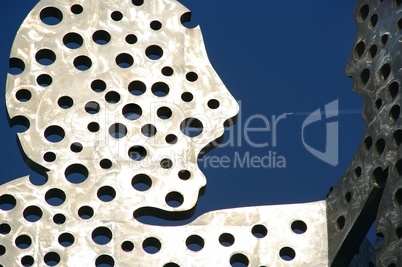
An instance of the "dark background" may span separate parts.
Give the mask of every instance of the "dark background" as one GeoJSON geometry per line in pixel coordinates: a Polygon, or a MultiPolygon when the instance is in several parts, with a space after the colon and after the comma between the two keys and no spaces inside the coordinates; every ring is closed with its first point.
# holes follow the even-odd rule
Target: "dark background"
{"type": "MultiPolygon", "coordinates": [[[[252,156],[263,156],[273,152],[286,158],[286,168],[213,168],[209,166],[202,168],[208,180],[206,193],[200,200],[194,217],[211,210],[244,206],[306,202],[324,199],[329,188],[336,183],[351,161],[361,141],[365,125],[360,112],[363,105],[363,99],[351,90],[351,79],[344,76],[344,68],[353,45],[355,27],[353,17],[354,1],[347,0],[327,1],[313,1],[251,0],[247,1],[225,0],[181,0],[193,13],[193,23],[200,24],[209,56],[213,66],[235,98],[241,101],[241,118],[233,131],[235,140],[241,139],[242,143],[213,150],[207,156],[227,156],[233,159],[236,153],[243,155],[248,152],[252,156]],[[334,167],[316,158],[305,149],[301,140],[301,126],[305,118],[313,111],[336,99],[339,100],[340,115],[336,119],[339,123],[339,164],[334,167]],[[255,142],[269,142],[269,147],[255,148],[246,143],[241,132],[247,119],[258,113],[269,118],[291,112],[295,113],[279,123],[277,131],[277,146],[273,148],[271,142],[272,134],[261,132],[248,135],[255,142]]],[[[0,84],[5,88],[8,58],[14,36],[24,18],[38,0],[13,0],[4,2],[0,11],[1,24],[0,61],[0,84]]],[[[1,158],[0,183],[33,173],[23,162],[17,146],[15,131],[9,128],[5,109],[4,96],[0,100],[1,158]]],[[[310,145],[323,151],[325,147],[325,121],[310,126],[306,133],[306,140],[310,145]]],[[[261,120],[255,120],[250,126],[263,127],[261,120]]]]}

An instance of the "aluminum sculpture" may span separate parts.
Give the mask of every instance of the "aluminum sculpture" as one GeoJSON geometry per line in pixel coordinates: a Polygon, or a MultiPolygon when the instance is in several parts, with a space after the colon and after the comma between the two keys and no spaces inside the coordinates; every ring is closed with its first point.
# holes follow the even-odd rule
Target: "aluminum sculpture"
{"type": "Polygon", "coordinates": [[[17,34],[10,56],[10,66],[21,71],[8,75],[6,96],[10,124],[26,127],[25,131],[18,134],[22,152],[31,168],[48,176],[46,183],[37,186],[24,177],[0,186],[0,266],[233,266],[237,263],[246,266],[348,266],[374,266],[372,247],[363,238],[376,216],[379,203],[379,229],[386,239],[377,259],[379,266],[400,266],[401,258],[396,247],[401,243],[389,237],[387,231],[392,231],[388,224],[398,227],[399,213],[402,194],[398,188],[401,165],[398,160],[398,147],[402,139],[399,127],[398,32],[402,25],[398,19],[399,1],[358,1],[355,13],[358,26],[356,44],[346,71],[354,80],[354,89],[365,97],[366,105],[363,114],[367,122],[366,136],[354,161],[326,200],[311,203],[240,208],[208,212],[185,226],[166,227],[143,224],[136,219],[143,214],[177,220],[191,216],[207,181],[197,165],[197,159],[220,142],[226,124],[236,118],[239,107],[209,63],[203,43],[200,27],[186,28],[183,23],[190,19],[190,12],[176,0],[127,0],[121,1],[99,0],[41,0],[29,14],[17,34]]]}

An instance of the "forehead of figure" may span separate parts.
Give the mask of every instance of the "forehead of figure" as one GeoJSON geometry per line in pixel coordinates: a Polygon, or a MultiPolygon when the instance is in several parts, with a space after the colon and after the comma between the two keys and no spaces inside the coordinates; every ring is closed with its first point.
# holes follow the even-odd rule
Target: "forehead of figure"
{"type": "MultiPolygon", "coordinates": [[[[11,52],[10,65],[17,72],[9,74],[7,86],[7,107],[12,124],[24,125],[27,129],[18,136],[25,155],[35,164],[64,174],[78,170],[87,174],[100,168],[107,171],[129,169],[144,173],[153,170],[156,177],[177,176],[183,170],[193,173],[199,173],[196,162],[199,152],[209,143],[223,134],[223,122],[237,114],[238,106],[209,63],[199,28],[189,29],[182,24],[189,19],[188,10],[175,0],[79,1],[72,5],[70,1],[54,0],[42,0],[30,13],[18,32],[11,52]]],[[[202,175],[201,179],[194,179],[190,193],[198,196],[198,189],[206,184],[202,175]]],[[[127,175],[135,176],[134,172],[127,175]]]]}

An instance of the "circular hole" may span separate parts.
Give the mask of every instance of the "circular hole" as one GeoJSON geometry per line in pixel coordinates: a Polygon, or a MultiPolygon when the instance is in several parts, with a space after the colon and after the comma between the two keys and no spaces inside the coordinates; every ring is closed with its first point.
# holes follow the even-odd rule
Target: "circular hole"
{"type": "Polygon", "coordinates": [[[177,136],[173,134],[170,134],[165,137],[165,141],[169,144],[176,144],[178,140],[177,136]]]}
{"type": "Polygon", "coordinates": [[[88,124],[87,129],[91,132],[98,132],[100,128],[99,124],[95,122],[92,122],[88,124]]]}
{"type": "Polygon", "coordinates": [[[60,225],[64,223],[66,221],[66,217],[62,214],[57,214],[53,216],[53,222],[56,224],[60,225]]]}
{"type": "Polygon", "coordinates": [[[6,223],[4,223],[0,225],[0,234],[2,235],[6,235],[10,233],[11,229],[10,225],[6,223]]]}
{"type": "Polygon", "coordinates": [[[294,259],[296,255],[295,251],[291,248],[289,247],[285,247],[280,250],[279,254],[282,259],[286,261],[290,261],[294,259]]]}
{"type": "Polygon", "coordinates": [[[154,254],[160,251],[161,247],[161,243],[158,239],[153,237],[146,238],[143,242],[142,246],[145,252],[146,252],[149,254],[154,254]]]}
{"type": "Polygon", "coordinates": [[[105,100],[110,104],[115,104],[119,102],[120,100],[120,94],[114,91],[112,91],[108,92],[105,96],[105,100]]]}
{"type": "Polygon", "coordinates": [[[393,199],[393,200],[395,207],[398,207],[402,205],[402,189],[398,189],[395,193],[393,199]]]}
{"type": "Polygon", "coordinates": [[[75,142],[71,144],[70,149],[73,152],[77,153],[81,152],[83,148],[82,144],[78,142],[75,142]]]}
{"type": "Polygon", "coordinates": [[[237,254],[232,255],[230,259],[230,263],[232,267],[243,267],[249,266],[249,260],[245,255],[240,253],[235,253],[237,254]]]}
{"type": "Polygon", "coordinates": [[[5,195],[0,196],[0,209],[5,211],[12,210],[16,205],[16,200],[13,196],[8,194],[3,194],[5,195]]]}
{"type": "Polygon", "coordinates": [[[302,234],[306,232],[307,231],[307,227],[306,223],[300,220],[298,220],[294,221],[291,225],[291,228],[294,233],[298,234],[302,234]]]}
{"type": "Polygon", "coordinates": [[[146,90],[146,87],[144,83],[140,81],[134,81],[129,84],[128,89],[131,94],[134,95],[138,96],[144,94],[146,90]]]}
{"type": "Polygon", "coordinates": [[[95,261],[95,266],[98,267],[113,267],[115,265],[115,261],[114,260],[111,256],[107,255],[100,255],[95,261]]]}
{"type": "Polygon", "coordinates": [[[148,175],[144,174],[137,174],[139,175],[135,175],[132,180],[132,187],[138,191],[147,191],[152,185],[152,180],[148,175]]]}
{"type": "Polygon", "coordinates": [[[166,83],[160,82],[154,83],[151,89],[154,95],[159,96],[157,97],[162,97],[166,96],[169,92],[169,87],[166,83]]]}
{"type": "Polygon", "coordinates": [[[210,109],[215,109],[219,108],[220,104],[218,100],[214,99],[210,99],[212,100],[209,100],[207,104],[210,109]]]}
{"type": "Polygon", "coordinates": [[[19,235],[15,240],[15,244],[18,248],[22,249],[26,249],[30,247],[32,243],[32,239],[29,236],[25,235],[19,235]]]}
{"type": "Polygon", "coordinates": [[[47,174],[45,173],[39,174],[41,173],[33,173],[29,175],[29,179],[32,184],[37,186],[41,186],[47,183],[48,179],[47,174]]]}
{"type": "Polygon", "coordinates": [[[398,93],[399,89],[399,85],[397,81],[395,81],[391,83],[388,88],[388,92],[392,99],[394,99],[398,93]]]}
{"type": "Polygon", "coordinates": [[[37,84],[43,87],[47,87],[51,85],[52,83],[52,77],[50,75],[46,74],[42,74],[37,77],[37,84]]]}
{"type": "Polygon", "coordinates": [[[136,104],[129,104],[125,106],[124,105],[122,112],[125,118],[129,120],[136,120],[140,118],[142,114],[142,110],[140,106],[136,104]]]}
{"type": "Polygon", "coordinates": [[[112,237],[112,232],[109,228],[105,227],[99,227],[92,231],[92,238],[95,243],[100,245],[104,245],[109,243],[111,241],[112,237]]]}
{"type": "Polygon", "coordinates": [[[74,184],[78,184],[83,182],[88,178],[89,172],[88,174],[88,170],[84,165],[78,164],[75,164],[68,166],[65,171],[65,176],[68,181],[74,184]]]}
{"type": "Polygon", "coordinates": [[[155,126],[151,124],[147,124],[145,125],[141,128],[141,130],[142,134],[148,137],[152,137],[153,136],[156,134],[157,130],[155,126]]]}
{"type": "Polygon", "coordinates": [[[166,195],[165,200],[168,206],[169,206],[173,208],[179,207],[183,204],[184,200],[183,195],[178,192],[171,192],[166,195]]]}
{"type": "Polygon", "coordinates": [[[361,72],[360,77],[360,82],[362,86],[363,84],[363,86],[367,84],[369,80],[370,76],[370,71],[367,69],[365,69],[361,72]]]}
{"type": "Polygon", "coordinates": [[[193,95],[189,92],[185,92],[181,95],[181,99],[186,102],[191,102],[193,99],[193,95]]]}
{"type": "Polygon", "coordinates": [[[400,114],[400,109],[399,105],[394,105],[391,109],[389,113],[389,115],[391,119],[392,122],[394,122],[399,118],[400,114]]]}
{"type": "Polygon", "coordinates": [[[173,166],[173,162],[169,159],[167,158],[165,158],[161,160],[160,165],[163,169],[168,169],[172,167],[173,166]]]}
{"type": "Polygon", "coordinates": [[[73,32],[66,34],[63,38],[63,42],[66,47],[70,49],[77,49],[81,47],[83,43],[83,38],[79,34],[73,32]]]}
{"type": "Polygon", "coordinates": [[[30,126],[30,122],[26,117],[22,116],[14,116],[10,121],[10,125],[15,132],[20,133],[24,132],[28,130],[30,126]]]}
{"type": "Polygon", "coordinates": [[[34,264],[34,260],[32,256],[27,255],[27,256],[22,257],[21,260],[21,264],[25,267],[32,266],[34,264]]]}
{"type": "Polygon", "coordinates": [[[58,238],[58,243],[64,247],[68,247],[72,245],[75,241],[75,239],[73,235],[69,233],[62,233],[58,238]]]}
{"type": "Polygon", "coordinates": [[[380,108],[382,105],[382,99],[380,98],[375,101],[375,105],[377,109],[381,109],[380,108]]]}
{"type": "Polygon", "coordinates": [[[376,150],[378,155],[381,155],[383,152],[385,148],[385,140],[383,138],[379,138],[381,139],[377,140],[376,145],[376,150]]]}
{"type": "Polygon", "coordinates": [[[372,59],[376,56],[377,52],[377,47],[376,45],[372,45],[369,49],[369,54],[371,59],[372,59]]]}
{"type": "Polygon", "coordinates": [[[360,42],[356,44],[355,49],[355,57],[358,59],[360,59],[362,56],[365,50],[365,43],[362,41],[360,41],[360,42]]]}
{"type": "Polygon", "coordinates": [[[26,208],[25,208],[23,212],[23,216],[27,221],[32,222],[36,222],[40,220],[43,214],[42,210],[39,207],[35,206],[30,206],[26,208]]]}
{"type": "Polygon", "coordinates": [[[391,70],[391,66],[387,63],[388,64],[384,64],[381,68],[381,77],[383,81],[387,79],[389,77],[391,70]]]}
{"type": "Polygon", "coordinates": [[[187,28],[195,28],[197,25],[197,23],[192,22],[191,19],[191,12],[187,12],[183,14],[180,19],[182,25],[187,28]]]}
{"type": "Polygon", "coordinates": [[[94,213],[94,211],[91,207],[87,206],[83,206],[79,208],[78,213],[78,214],[81,219],[87,220],[93,217],[94,213]]]}
{"type": "Polygon", "coordinates": [[[122,13],[118,11],[115,11],[111,13],[111,17],[114,21],[118,21],[122,20],[123,16],[123,15],[122,13]]]}
{"type": "Polygon", "coordinates": [[[367,17],[369,13],[369,7],[366,3],[366,5],[364,5],[360,8],[358,20],[360,21],[358,22],[363,22],[367,17]]]}
{"type": "Polygon", "coordinates": [[[164,76],[169,76],[173,75],[174,71],[171,67],[165,66],[167,67],[162,68],[162,69],[161,71],[164,76]]]}
{"type": "Polygon", "coordinates": [[[117,139],[119,139],[125,137],[127,134],[127,130],[126,126],[120,123],[116,123],[112,125],[111,125],[109,129],[109,134],[113,137],[117,139]]]}
{"type": "Polygon", "coordinates": [[[97,102],[93,101],[88,102],[85,106],[85,109],[87,113],[92,114],[97,114],[100,110],[100,106],[97,102]]]}
{"type": "Polygon", "coordinates": [[[53,188],[53,189],[48,190],[45,195],[45,199],[48,204],[54,206],[58,206],[62,205],[65,201],[66,200],[66,196],[65,192],[57,188],[53,188]]]}
{"type": "Polygon", "coordinates": [[[356,167],[354,172],[356,177],[356,178],[360,177],[362,169],[360,168],[362,167],[356,167]]]}
{"type": "Polygon", "coordinates": [[[81,71],[85,71],[92,67],[92,62],[90,58],[86,56],[83,55],[76,58],[75,57],[74,64],[75,68],[81,71]]]}
{"type": "Polygon", "coordinates": [[[54,63],[56,59],[56,55],[52,50],[48,49],[42,49],[38,51],[35,56],[37,62],[42,65],[46,66],[50,65],[54,63]]]}
{"type": "Polygon", "coordinates": [[[171,262],[169,263],[168,263],[162,266],[165,267],[180,267],[178,264],[171,262]]]}
{"type": "Polygon", "coordinates": [[[150,24],[150,28],[154,30],[158,30],[162,28],[162,23],[156,20],[152,21],[150,24]]]}
{"type": "Polygon", "coordinates": [[[109,186],[103,186],[97,191],[97,195],[100,200],[104,202],[109,202],[113,200],[116,196],[116,192],[115,189],[109,186]]]}
{"type": "Polygon", "coordinates": [[[56,160],[56,156],[55,153],[51,152],[46,152],[43,157],[43,159],[47,162],[54,162],[56,160]]]}
{"type": "Polygon", "coordinates": [[[44,260],[46,264],[46,265],[50,266],[54,266],[58,264],[60,261],[60,257],[57,253],[53,252],[50,252],[48,253],[44,256],[44,260]]]}
{"type": "Polygon", "coordinates": [[[350,203],[350,202],[352,198],[352,193],[351,192],[347,192],[345,195],[344,200],[346,204],[350,203]]]}
{"type": "Polygon", "coordinates": [[[120,54],[116,57],[116,63],[119,67],[124,68],[128,68],[132,66],[134,62],[134,61],[133,57],[130,54],[124,53],[120,54]]]}
{"type": "Polygon", "coordinates": [[[186,75],[186,79],[191,82],[195,82],[198,78],[198,75],[194,72],[188,72],[186,75]]]}
{"type": "Polygon", "coordinates": [[[365,138],[364,143],[367,151],[370,150],[370,149],[372,145],[372,138],[369,136],[365,138]]]}
{"type": "Polygon", "coordinates": [[[254,236],[258,238],[262,238],[266,236],[268,232],[267,228],[263,225],[259,224],[254,226],[253,225],[252,231],[251,231],[254,236]]]}
{"type": "Polygon", "coordinates": [[[144,1],[145,0],[132,0],[132,2],[135,6],[139,6],[143,5],[144,1]]]}
{"type": "Polygon", "coordinates": [[[129,241],[124,241],[121,246],[122,250],[126,252],[130,252],[134,249],[134,245],[133,242],[129,241]]]}
{"type": "Polygon", "coordinates": [[[384,47],[388,41],[388,36],[389,38],[388,34],[384,34],[381,38],[381,43],[384,47]]]}
{"type": "Polygon", "coordinates": [[[190,171],[186,170],[180,170],[178,173],[179,178],[182,180],[188,180],[191,176],[191,175],[190,171]]]}
{"type": "Polygon", "coordinates": [[[98,30],[93,34],[92,38],[95,43],[99,45],[105,45],[110,42],[111,38],[110,34],[107,31],[103,30],[98,30]]]}
{"type": "Polygon", "coordinates": [[[168,119],[172,116],[172,112],[170,108],[166,107],[160,107],[162,108],[158,108],[157,112],[157,116],[161,119],[168,119]]]}
{"type": "Polygon", "coordinates": [[[111,161],[108,159],[103,159],[100,161],[100,165],[102,169],[110,169],[112,166],[112,161],[111,161]]]}
{"type": "Polygon", "coordinates": [[[381,167],[377,167],[372,173],[371,182],[373,185],[378,187],[383,188],[385,184],[388,177],[388,166],[387,168],[383,170],[381,167]]]}
{"type": "Polygon", "coordinates": [[[396,131],[393,136],[394,141],[397,146],[399,146],[402,142],[402,130],[400,129],[396,131]]]}
{"type": "Polygon", "coordinates": [[[129,149],[128,154],[131,159],[135,161],[140,161],[144,159],[146,157],[147,153],[147,152],[144,147],[140,146],[134,146],[129,149]]]}
{"type": "Polygon", "coordinates": [[[2,245],[0,245],[0,256],[3,256],[6,252],[6,248],[2,245]]]}
{"type": "Polygon", "coordinates": [[[18,75],[22,73],[25,69],[25,64],[21,59],[17,58],[10,58],[9,61],[9,72],[7,73],[14,75],[18,75]]]}
{"type": "Polygon", "coordinates": [[[59,126],[54,125],[52,126],[47,127],[44,133],[45,138],[50,142],[55,143],[59,142],[63,140],[65,136],[65,133],[63,129],[59,126]]]}
{"type": "Polygon", "coordinates": [[[377,14],[373,14],[370,18],[370,25],[368,25],[372,28],[374,28],[377,24],[378,20],[378,16],[377,14]]]}
{"type": "Polygon", "coordinates": [[[63,108],[64,109],[68,109],[72,107],[74,103],[73,99],[71,97],[67,96],[64,96],[59,98],[58,103],[59,107],[63,108]]]}
{"type": "Polygon", "coordinates": [[[99,93],[99,92],[103,92],[106,88],[106,83],[104,81],[100,80],[94,80],[91,84],[91,86],[92,90],[99,93]]]}
{"type": "Polygon", "coordinates": [[[339,216],[336,222],[336,226],[338,230],[342,230],[344,228],[345,224],[345,218],[344,216],[340,216],[340,218],[339,216]]]}
{"type": "Polygon", "coordinates": [[[147,47],[145,51],[146,56],[150,59],[152,60],[156,60],[160,59],[163,55],[163,51],[161,47],[156,45],[152,45],[148,47],[147,47]]]}
{"type": "Polygon", "coordinates": [[[78,4],[75,4],[71,6],[71,11],[72,13],[77,15],[82,13],[83,12],[83,8],[82,6],[78,4]]]}
{"type": "Polygon", "coordinates": [[[126,36],[125,41],[129,44],[135,44],[137,42],[137,38],[134,34],[130,34],[126,36]]]}
{"type": "Polygon", "coordinates": [[[205,242],[204,244],[204,239],[198,235],[190,235],[186,240],[186,245],[188,249],[195,252],[200,250],[203,249],[205,242]]]}
{"type": "Polygon", "coordinates": [[[18,90],[16,94],[16,98],[21,102],[26,102],[30,100],[32,96],[30,91],[26,89],[22,89],[18,90]]]}
{"type": "Polygon", "coordinates": [[[62,20],[63,19],[63,15],[61,11],[58,9],[54,7],[47,7],[43,9],[42,9],[40,13],[40,18],[43,23],[47,25],[52,26],[59,24],[62,20]]]}
{"type": "Polygon", "coordinates": [[[222,246],[228,247],[233,245],[235,241],[235,239],[233,235],[228,233],[224,233],[219,236],[219,241],[222,246]]]}
{"type": "Polygon", "coordinates": [[[203,129],[203,124],[198,119],[189,117],[181,122],[180,127],[181,130],[186,136],[193,137],[199,136],[202,133],[203,129]]]}

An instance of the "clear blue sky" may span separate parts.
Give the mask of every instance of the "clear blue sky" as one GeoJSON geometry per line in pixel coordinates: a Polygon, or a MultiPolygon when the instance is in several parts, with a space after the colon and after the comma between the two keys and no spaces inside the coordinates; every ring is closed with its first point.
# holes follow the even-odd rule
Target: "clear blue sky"
{"type": "MultiPolygon", "coordinates": [[[[351,161],[361,141],[365,125],[360,112],[363,105],[362,97],[351,91],[351,79],[344,76],[344,68],[353,44],[355,27],[352,15],[355,2],[349,0],[327,1],[306,1],[256,0],[244,1],[222,0],[181,0],[193,13],[194,22],[200,24],[211,62],[234,97],[241,102],[241,116],[239,122],[231,132],[234,144],[213,150],[206,156],[222,158],[226,156],[232,160],[228,167],[214,168],[211,162],[200,164],[208,180],[205,196],[200,199],[195,217],[210,210],[242,206],[304,202],[324,199],[329,187],[335,184],[351,161]],[[340,113],[333,121],[339,122],[339,164],[334,167],[316,158],[304,148],[301,138],[301,126],[308,114],[338,98],[340,113]],[[276,147],[272,144],[273,131],[248,133],[248,138],[255,143],[268,143],[267,147],[255,148],[247,141],[243,130],[248,118],[258,114],[272,120],[272,115],[277,117],[285,113],[295,113],[278,123],[276,131],[276,147]],[[234,166],[235,156],[242,158],[247,155],[261,157],[271,154],[285,158],[286,168],[259,168],[234,166]]],[[[0,11],[2,40],[0,44],[0,81],[4,93],[9,54],[14,36],[22,20],[37,2],[36,0],[14,0],[4,2],[0,11]]],[[[5,108],[4,97],[0,98],[1,158],[0,178],[2,183],[32,173],[24,163],[18,149],[14,131],[9,129],[5,108]]],[[[312,125],[305,133],[307,142],[318,149],[325,150],[325,121],[312,125]]],[[[250,121],[249,126],[261,129],[264,125],[262,120],[255,119],[250,121]]]]}

